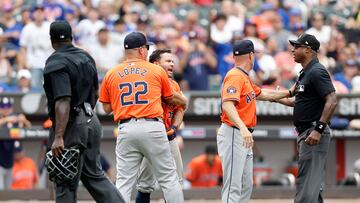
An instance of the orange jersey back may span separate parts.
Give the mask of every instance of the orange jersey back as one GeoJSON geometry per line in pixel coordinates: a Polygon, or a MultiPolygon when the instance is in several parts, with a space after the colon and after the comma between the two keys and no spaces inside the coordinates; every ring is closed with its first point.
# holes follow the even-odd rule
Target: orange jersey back
{"type": "MultiPolygon", "coordinates": [[[[241,119],[247,127],[252,127],[256,126],[256,97],[261,93],[261,89],[257,86],[253,84],[246,72],[244,72],[239,68],[232,68],[227,74],[224,79],[222,87],[222,91],[221,96],[222,102],[229,101],[235,101],[236,105],[235,106],[239,115],[241,119]]],[[[232,123],[224,112],[221,112],[221,121],[231,126],[236,125],[232,123]]]]}
{"type": "Polygon", "coordinates": [[[34,189],[35,184],[38,180],[36,165],[32,159],[27,157],[23,157],[20,162],[15,162],[13,167],[12,174],[12,183],[11,188],[14,189],[24,190],[25,189],[34,189]]]}
{"type": "Polygon", "coordinates": [[[150,118],[163,117],[162,98],[171,97],[173,94],[172,89],[167,74],[164,69],[156,65],[140,59],[134,59],[132,60],[127,60],[107,72],[102,83],[101,87],[99,100],[103,103],[110,103],[114,114],[114,121],[117,122],[120,120],[131,118],[150,118]]]}
{"type": "Polygon", "coordinates": [[[188,165],[187,169],[186,178],[187,179],[192,183],[192,187],[213,187],[218,185],[219,178],[223,176],[221,161],[218,155],[215,156],[215,159],[213,165],[208,164],[206,155],[201,155],[192,159],[188,165]]]}
{"type": "MultiPolygon", "coordinates": [[[[168,103],[163,102],[162,105],[164,112],[164,122],[166,129],[170,127],[172,125],[172,121],[174,114],[175,111],[180,110],[184,111],[184,109],[182,106],[178,105],[166,104],[168,103]]],[[[181,93],[180,87],[179,86],[177,82],[171,79],[168,81],[170,81],[172,88],[174,92],[181,93]]]]}

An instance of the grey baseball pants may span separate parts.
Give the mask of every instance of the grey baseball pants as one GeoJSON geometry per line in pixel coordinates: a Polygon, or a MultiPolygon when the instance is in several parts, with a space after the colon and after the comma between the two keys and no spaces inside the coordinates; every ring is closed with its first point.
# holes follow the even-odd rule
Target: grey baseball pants
{"type": "Polygon", "coordinates": [[[223,123],[218,131],[217,140],[218,151],[222,162],[223,177],[224,185],[222,189],[222,196],[221,194],[222,203],[249,203],[251,195],[253,186],[253,153],[251,148],[246,148],[242,145],[244,141],[241,135],[239,130],[228,125],[223,123]]]}
{"type": "Polygon", "coordinates": [[[323,198],[321,194],[325,176],[325,168],[326,160],[329,148],[330,140],[330,129],[328,126],[322,134],[319,144],[312,146],[305,143],[305,140],[311,132],[313,128],[306,130],[298,136],[297,140],[299,153],[298,168],[298,175],[296,181],[296,193],[294,203],[323,203],[323,198]]]}
{"type": "Polygon", "coordinates": [[[117,170],[116,185],[126,202],[130,202],[131,192],[135,184],[140,165],[144,157],[146,158],[153,167],[155,176],[164,194],[166,202],[171,203],[183,203],[184,201],[183,192],[177,175],[173,158],[172,158],[169,144],[166,133],[164,124],[160,121],[148,121],[144,119],[135,119],[135,118],[126,123],[119,124],[119,132],[116,145],[116,165],[117,170]]]}
{"type": "MultiPolygon", "coordinates": [[[[146,193],[150,193],[154,191],[156,189],[157,185],[156,178],[155,179],[153,168],[147,159],[143,159],[138,176],[137,181],[137,190],[146,193]]],[[[170,141],[169,142],[170,146],[171,154],[175,162],[176,168],[177,173],[181,187],[183,184],[183,164],[181,155],[177,141],[175,139],[170,141]]]]}

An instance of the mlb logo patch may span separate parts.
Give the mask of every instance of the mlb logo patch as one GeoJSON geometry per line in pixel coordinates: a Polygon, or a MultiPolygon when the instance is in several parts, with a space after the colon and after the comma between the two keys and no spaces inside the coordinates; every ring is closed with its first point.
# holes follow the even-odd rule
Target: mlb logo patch
{"type": "Polygon", "coordinates": [[[299,85],[299,87],[298,91],[300,92],[304,92],[305,88],[304,89],[304,85],[299,85]]]}
{"type": "Polygon", "coordinates": [[[227,93],[230,94],[235,94],[237,91],[235,87],[231,86],[227,88],[227,93]]]}

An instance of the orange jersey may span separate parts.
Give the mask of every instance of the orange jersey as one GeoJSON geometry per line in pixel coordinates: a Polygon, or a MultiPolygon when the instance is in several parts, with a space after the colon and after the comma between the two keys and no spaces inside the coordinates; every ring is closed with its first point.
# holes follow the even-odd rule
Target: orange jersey
{"type": "MultiPolygon", "coordinates": [[[[172,125],[172,121],[174,114],[174,112],[180,110],[184,111],[184,108],[180,105],[176,105],[168,104],[164,102],[163,101],[162,105],[164,112],[164,122],[166,129],[170,127],[172,125]]],[[[172,88],[174,92],[181,93],[180,87],[179,86],[177,82],[171,79],[170,80],[170,81],[172,88]]]]}
{"type": "Polygon", "coordinates": [[[192,159],[188,165],[187,169],[186,178],[188,180],[192,183],[192,187],[213,187],[218,185],[219,184],[219,180],[223,175],[221,161],[218,155],[215,156],[214,164],[210,165],[208,164],[206,155],[201,155],[192,159]]]}
{"type": "Polygon", "coordinates": [[[14,189],[22,190],[29,189],[33,189],[38,179],[36,167],[34,162],[31,158],[25,157],[18,162],[14,162],[14,164],[12,174],[12,183],[11,188],[14,189]]]}
{"type": "MultiPolygon", "coordinates": [[[[255,127],[257,122],[256,117],[256,97],[261,93],[261,89],[257,86],[253,84],[246,72],[239,68],[232,68],[227,74],[224,79],[222,87],[222,91],[221,96],[222,102],[229,101],[235,101],[236,105],[235,106],[239,115],[241,119],[247,127],[255,127]]],[[[223,111],[221,114],[221,121],[231,126],[235,126],[235,124],[230,121],[226,114],[223,111]]]]}
{"type": "Polygon", "coordinates": [[[131,60],[127,60],[107,72],[103,80],[101,87],[99,100],[103,103],[110,103],[114,114],[114,121],[117,122],[124,119],[133,118],[150,118],[163,117],[162,101],[161,99],[173,96],[172,90],[166,71],[161,67],[140,59],[135,59],[131,60]]]}

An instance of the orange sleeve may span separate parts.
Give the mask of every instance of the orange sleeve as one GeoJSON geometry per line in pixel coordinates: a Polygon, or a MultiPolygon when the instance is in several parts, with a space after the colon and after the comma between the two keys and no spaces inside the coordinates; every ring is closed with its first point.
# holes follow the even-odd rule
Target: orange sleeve
{"type": "MultiPolygon", "coordinates": [[[[109,103],[111,102],[109,92],[107,86],[107,82],[109,74],[107,74],[106,74],[102,82],[100,91],[99,100],[100,102],[105,103],[109,103]]],[[[111,71],[107,72],[109,73],[111,71]]]]}
{"type": "Polygon", "coordinates": [[[160,74],[162,89],[162,98],[165,98],[173,96],[173,91],[170,83],[169,80],[168,76],[166,72],[163,68],[159,67],[160,69],[160,74]]]}
{"type": "Polygon", "coordinates": [[[228,75],[224,80],[222,91],[222,102],[229,101],[234,101],[239,102],[241,93],[242,86],[244,85],[244,78],[236,75],[228,75]]]}
{"type": "Polygon", "coordinates": [[[196,180],[198,176],[196,168],[196,163],[193,159],[188,165],[186,175],[185,174],[186,179],[190,181],[191,182],[195,181],[196,180]]]}
{"type": "Polygon", "coordinates": [[[261,93],[261,88],[254,84],[252,86],[254,90],[256,96],[260,95],[261,93]]]}
{"type": "MultiPolygon", "coordinates": [[[[183,94],[180,88],[180,87],[176,81],[172,80],[173,90],[178,93],[181,94],[183,94]]],[[[185,110],[184,106],[178,105],[176,105],[174,109],[174,111],[183,111],[181,112],[185,111],[185,110]]]]}

